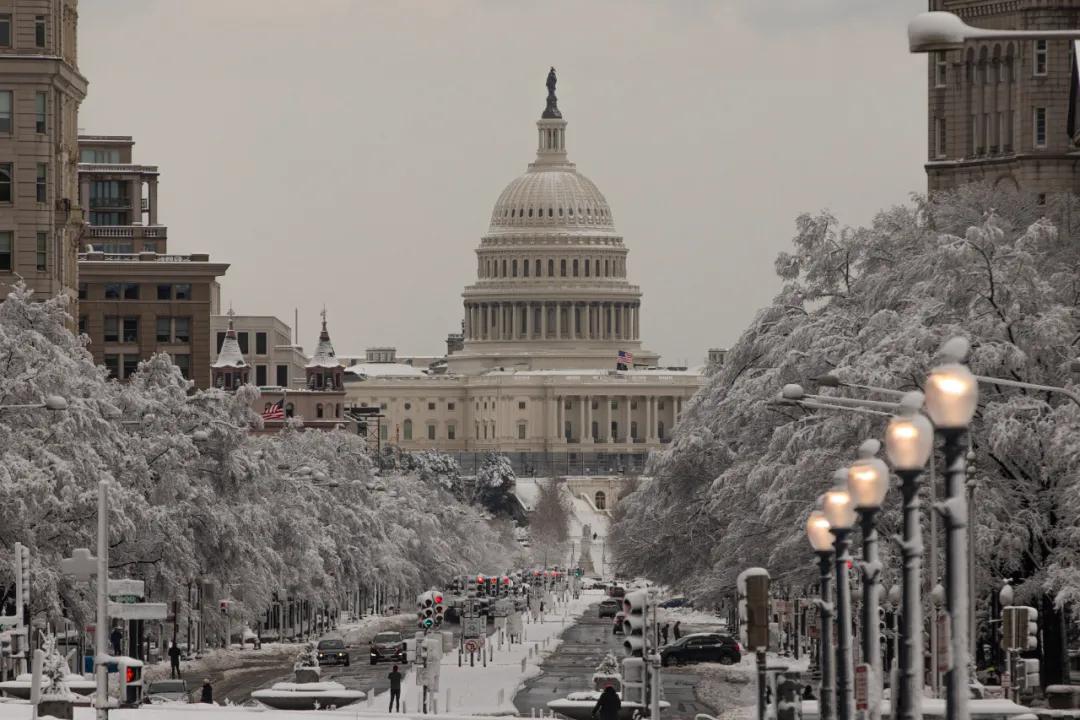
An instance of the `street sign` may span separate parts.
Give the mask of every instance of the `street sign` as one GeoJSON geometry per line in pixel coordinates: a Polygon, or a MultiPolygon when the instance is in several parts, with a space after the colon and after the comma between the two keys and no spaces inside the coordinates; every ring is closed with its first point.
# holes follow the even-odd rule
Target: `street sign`
{"type": "MultiPolygon", "coordinates": [[[[108,595],[115,598],[123,596],[136,598],[130,602],[132,603],[145,597],[145,584],[143,580],[127,579],[110,579],[108,582],[108,595]]],[[[126,601],[117,600],[121,603],[126,601]]]]}
{"type": "Polygon", "coordinates": [[[78,548],[73,551],[71,558],[61,558],[61,570],[63,574],[74,575],[77,580],[84,582],[88,582],[97,572],[97,558],[91,555],[89,549],[85,548],[78,548]]]}
{"type": "Polygon", "coordinates": [[[466,638],[477,638],[482,636],[486,622],[486,618],[480,617],[464,617],[462,620],[462,635],[466,638]]]}
{"type": "Polygon", "coordinates": [[[470,653],[474,653],[478,651],[480,646],[476,638],[469,638],[464,643],[464,647],[465,651],[470,653]]]}
{"type": "Polygon", "coordinates": [[[860,664],[855,666],[854,687],[856,710],[863,711],[868,709],[869,705],[869,664],[860,664]]]}
{"type": "Polygon", "coordinates": [[[126,620],[164,620],[168,615],[167,603],[124,603],[108,602],[108,617],[126,620]]]}

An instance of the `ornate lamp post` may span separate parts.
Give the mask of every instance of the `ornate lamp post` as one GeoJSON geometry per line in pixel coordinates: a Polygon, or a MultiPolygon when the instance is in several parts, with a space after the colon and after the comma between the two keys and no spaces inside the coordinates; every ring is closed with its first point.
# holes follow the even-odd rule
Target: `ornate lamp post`
{"type": "Polygon", "coordinates": [[[912,393],[903,400],[904,411],[890,421],[885,436],[887,455],[901,481],[903,504],[903,523],[900,544],[903,561],[902,586],[900,592],[900,627],[897,656],[899,667],[898,687],[894,689],[897,720],[918,720],[922,717],[921,704],[923,682],[922,621],[920,590],[923,547],[920,522],[919,501],[919,477],[930,456],[933,446],[933,428],[929,420],[917,410],[923,402],[922,393],[912,393]]]}
{"type": "Polygon", "coordinates": [[[875,456],[882,445],[876,440],[868,440],[860,446],[857,460],[848,468],[847,479],[848,490],[859,515],[863,541],[863,561],[861,568],[863,575],[862,618],[862,647],[863,661],[870,665],[869,719],[879,720],[882,676],[882,658],[879,633],[877,629],[878,619],[881,565],[878,552],[878,537],[874,519],[887,493],[889,484],[889,471],[884,462],[875,456]]]}
{"type": "Polygon", "coordinates": [[[947,499],[936,507],[946,520],[946,600],[950,623],[950,660],[946,686],[946,720],[968,720],[969,677],[968,618],[969,613],[967,537],[968,511],[966,495],[966,451],[965,434],[977,407],[978,394],[976,378],[962,362],[966,358],[969,347],[966,339],[958,337],[945,342],[940,351],[946,361],[932,370],[926,381],[926,409],[937,430],[944,437],[945,471],[947,499]]]}
{"type": "Polygon", "coordinates": [[[819,705],[819,713],[821,720],[835,720],[834,705],[834,687],[832,645],[832,630],[833,608],[830,590],[833,548],[835,539],[830,530],[829,522],[821,511],[814,510],[807,519],[807,536],[812,547],[818,557],[820,593],[820,598],[818,602],[820,622],[819,643],[819,663],[821,671],[821,685],[819,705]]]}
{"type": "MultiPolygon", "coordinates": [[[[825,493],[823,500],[823,511],[835,540],[835,555],[837,619],[839,627],[837,650],[837,720],[853,720],[854,702],[851,609],[851,597],[848,573],[850,534],[855,521],[855,513],[852,499],[847,489],[839,485],[825,493]]],[[[841,470],[836,473],[836,479],[841,482],[846,479],[847,471],[841,470]]]]}

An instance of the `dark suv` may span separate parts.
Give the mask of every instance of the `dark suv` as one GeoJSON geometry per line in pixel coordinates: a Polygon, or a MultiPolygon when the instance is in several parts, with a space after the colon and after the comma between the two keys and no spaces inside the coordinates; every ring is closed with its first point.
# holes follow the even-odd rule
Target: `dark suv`
{"type": "Polygon", "coordinates": [[[320,666],[329,665],[343,665],[347,667],[350,665],[350,657],[342,639],[327,639],[319,641],[317,648],[318,661],[320,666]]]}
{"type": "Polygon", "coordinates": [[[685,636],[673,643],[662,647],[660,652],[662,665],[704,662],[716,662],[726,665],[736,664],[742,659],[742,646],[730,636],[708,633],[698,633],[685,636]]]}
{"type": "Polygon", "coordinates": [[[601,601],[598,607],[598,618],[610,617],[614,617],[620,610],[622,606],[621,602],[617,600],[609,598],[601,601]]]}
{"type": "Polygon", "coordinates": [[[403,664],[407,662],[407,655],[405,642],[401,632],[380,632],[373,637],[370,646],[370,664],[374,665],[380,661],[391,661],[403,664]]]}

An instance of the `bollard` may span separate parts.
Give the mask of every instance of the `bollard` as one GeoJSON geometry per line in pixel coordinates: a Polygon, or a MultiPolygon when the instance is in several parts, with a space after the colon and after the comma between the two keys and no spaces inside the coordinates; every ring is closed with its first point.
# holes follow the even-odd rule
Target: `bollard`
{"type": "Polygon", "coordinates": [[[521,672],[524,673],[526,669],[526,665],[527,661],[526,658],[523,657],[521,661],[521,672]]]}
{"type": "Polygon", "coordinates": [[[445,691],[445,705],[444,712],[449,713],[451,708],[451,690],[448,686],[445,691]]]}
{"type": "Polygon", "coordinates": [[[497,695],[497,704],[500,708],[503,704],[505,699],[505,689],[499,688],[497,695]]]}

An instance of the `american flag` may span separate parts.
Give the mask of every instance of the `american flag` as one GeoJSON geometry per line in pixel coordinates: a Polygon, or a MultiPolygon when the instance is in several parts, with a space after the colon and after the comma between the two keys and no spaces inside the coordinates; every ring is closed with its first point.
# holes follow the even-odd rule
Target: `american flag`
{"type": "Polygon", "coordinates": [[[631,352],[620,350],[618,353],[617,364],[624,365],[628,367],[633,364],[633,356],[631,352]]]}
{"type": "Polygon", "coordinates": [[[277,401],[274,403],[262,413],[262,419],[267,420],[283,420],[285,417],[283,406],[283,399],[277,401]]]}

